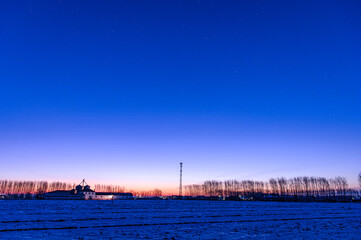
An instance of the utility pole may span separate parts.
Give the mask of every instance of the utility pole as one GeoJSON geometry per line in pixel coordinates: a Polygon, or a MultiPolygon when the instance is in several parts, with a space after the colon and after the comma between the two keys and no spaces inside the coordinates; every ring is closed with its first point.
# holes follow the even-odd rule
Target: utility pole
{"type": "Polygon", "coordinates": [[[181,161],[180,163],[180,179],[179,192],[179,196],[182,196],[182,167],[183,163],[181,161]]]}

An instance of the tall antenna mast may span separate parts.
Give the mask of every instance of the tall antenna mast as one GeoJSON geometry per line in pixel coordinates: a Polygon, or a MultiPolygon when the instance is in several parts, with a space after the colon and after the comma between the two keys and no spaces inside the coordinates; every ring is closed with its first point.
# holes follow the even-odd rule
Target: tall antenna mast
{"type": "Polygon", "coordinates": [[[180,179],[179,192],[179,196],[182,196],[182,167],[183,163],[181,161],[180,163],[180,179]]]}

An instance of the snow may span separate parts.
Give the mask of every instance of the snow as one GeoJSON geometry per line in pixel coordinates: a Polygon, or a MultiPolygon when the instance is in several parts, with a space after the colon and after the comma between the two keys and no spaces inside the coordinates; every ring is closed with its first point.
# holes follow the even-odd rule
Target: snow
{"type": "Polygon", "coordinates": [[[63,201],[59,200],[9,201],[2,200],[0,204],[0,239],[16,239],[20,238],[53,239],[65,238],[70,239],[136,239],[140,238],[151,239],[250,239],[292,239],[296,238],[317,239],[339,238],[344,239],[360,239],[361,233],[361,204],[351,203],[294,203],[260,202],[203,201],[160,200],[144,200],[114,201],[113,205],[111,201],[63,201]]]}

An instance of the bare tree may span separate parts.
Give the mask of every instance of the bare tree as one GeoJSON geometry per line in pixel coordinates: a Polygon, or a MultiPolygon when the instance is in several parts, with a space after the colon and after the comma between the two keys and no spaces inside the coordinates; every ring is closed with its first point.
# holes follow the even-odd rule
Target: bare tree
{"type": "Polygon", "coordinates": [[[162,195],[162,191],[159,189],[155,189],[154,188],[153,193],[152,195],[157,197],[161,197],[162,195]]]}
{"type": "Polygon", "coordinates": [[[273,178],[272,177],[269,181],[269,184],[271,188],[272,192],[272,194],[278,194],[278,185],[277,181],[273,178]]]}
{"type": "Polygon", "coordinates": [[[303,177],[302,179],[304,187],[304,190],[306,193],[307,198],[309,196],[310,188],[310,177],[303,177]]]}
{"type": "Polygon", "coordinates": [[[288,182],[286,178],[282,177],[283,178],[278,178],[277,180],[280,192],[280,195],[283,196],[288,192],[287,186],[287,182],[288,182]]]}

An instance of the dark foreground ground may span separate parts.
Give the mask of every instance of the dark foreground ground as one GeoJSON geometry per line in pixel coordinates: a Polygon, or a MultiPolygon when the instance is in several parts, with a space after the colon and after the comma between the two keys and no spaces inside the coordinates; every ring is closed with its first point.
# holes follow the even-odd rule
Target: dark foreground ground
{"type": "Polygon", "coordinates": [[[39,239],[160,239],[361,239],[361,204],[351,203],[293,203],[259,202],[198,201],[184,201],[180,200],[158,201],[114,201],[113,205],[111,201],[42,201],[0,201],[0,239],[34,238],[39,239]]]}

